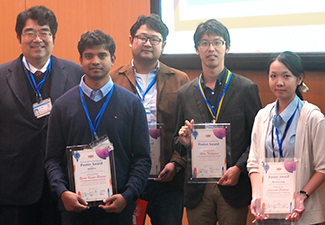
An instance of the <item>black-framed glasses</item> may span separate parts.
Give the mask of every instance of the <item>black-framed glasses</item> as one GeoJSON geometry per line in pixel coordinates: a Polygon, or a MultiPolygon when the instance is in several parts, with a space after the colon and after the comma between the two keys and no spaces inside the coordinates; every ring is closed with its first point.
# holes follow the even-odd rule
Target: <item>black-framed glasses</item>
{"type": "Polygon", "coordinates": [[[25,32],[22,35],[28,38],[29,39],[34,40],[37,35],[40,39],[45,40],[49,39],[51,36],[52,35],[50,31],[43,31],[29,30],[25,32]]]}
{"type": "Polygon", "coordinates": [[[219,40],[215,40],[211,42],[207,41],[204,40],[204,41],[199,42],[199,46],[203,48],[207,48],[208,47],[212,44],[215,47],[220,47],[226,43],[226,41],[218,39],[219,40]]]}
{"type": "Polygon", "coordinates": [[[143,44],[147,42],[149,40],[151,45],[157,45],[163,40],[159,38],[154,36],[155,37],[148,37],[144,35],[136,35],[135,38],[137,38],[138,42],[142,43],[143,44]]]}

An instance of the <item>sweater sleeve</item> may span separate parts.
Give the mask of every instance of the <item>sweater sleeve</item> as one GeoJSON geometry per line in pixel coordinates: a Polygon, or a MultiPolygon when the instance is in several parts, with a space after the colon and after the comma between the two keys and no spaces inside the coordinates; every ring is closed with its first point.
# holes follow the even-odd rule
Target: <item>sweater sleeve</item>
{"type": "Polygon", "coordinates": [[[132,127],[131,140],[132,156],[130,168],[129,177],[124,189],[122,195],[126,200],[128,202],[137,199],[144,189],[146,183],[148,178],[151,166],[150,149],[148,129],[147,121],[144,109],[140,100],[134,102],[133,110],[134,114],[132,127]]]}
{"type": "Polygon", "coordinates": [[[316,172],[319,172],[325,174],[325,156],[324,152],[325,140],[324,136],[325,130],[325,120],[324,115],[320,112],[315,110],[310,117],[309,126],[310,131],[311,129],[311,134],[310,136],[311,140],[311,144],[314,157],[314,167],[316,172]]]}

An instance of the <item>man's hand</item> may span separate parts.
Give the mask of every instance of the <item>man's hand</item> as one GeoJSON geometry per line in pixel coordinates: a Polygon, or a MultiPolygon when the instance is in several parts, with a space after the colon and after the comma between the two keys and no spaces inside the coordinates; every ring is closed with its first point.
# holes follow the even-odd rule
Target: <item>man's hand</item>
{"type": "Polygon", "coordinates": [[[103,203],[104,201],[105,205],[99,205],[99,207],[103,209],[107,212],[112,213],[120,213],[127,205],[127,203],[123,196],[120,194],[116,194],[108,198],[103,200],[103,203]]]}
{"type": "Polygon", "coordinates": [[[188,120],[185,121],[185,125],[181,127],[178,133],[180,138],[181,143],[186,147],[190,146],[191,142],[191,132],[193,128],[194,122],[193,118],[190,123],[188,120]]]}
{"type": "Polygon", "coordinates": [[[73,192],[69,191],[66,191],[61,194],[61,199],[63,203],[66,210],[68,211],[77,212],[81,212],[89,208],[88,203],[79,196],[73,192]]]}
{"type": "Polygon", "coordinates": [[[237,183],[241,172],[239,168],[235,165],[227,169],[225,173],[220,179],[217,183],[217,184],[225,186],[235,186],[237,183]]]}
{"type": "Polygon", "coordinates": [[[176,169],[174,164],[173,163],[169,163],[167,164],[166,164],[164,168],[160,173],[158,177],[158,178],[153,179],[156,181],[163,182],[167,182],[171,181],[174,177],[176,173],[176,169]]]}

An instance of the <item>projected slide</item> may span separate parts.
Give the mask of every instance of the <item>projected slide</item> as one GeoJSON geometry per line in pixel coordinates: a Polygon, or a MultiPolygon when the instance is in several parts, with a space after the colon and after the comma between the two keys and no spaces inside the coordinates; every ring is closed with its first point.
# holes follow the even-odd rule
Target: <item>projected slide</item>
{"type": "Polygon", "coordinates": [[[161,0],[161,13],[162,19],[166,24],[170,31],[164,51],[165,54],[182,54],[186,53],[190,54],[195,53],[193,38],[194,32],[198,24],[212,18],[219,20],[229,29],[231,42],[230,53],[270,53],[288,50],[296,52],[325,52],[325,0],[161,0]]]}

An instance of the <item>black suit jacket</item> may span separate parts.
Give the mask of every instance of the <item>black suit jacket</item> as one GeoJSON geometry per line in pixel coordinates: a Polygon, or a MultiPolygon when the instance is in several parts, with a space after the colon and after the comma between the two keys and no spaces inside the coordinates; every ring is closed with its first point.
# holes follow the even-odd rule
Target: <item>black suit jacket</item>
{"type": "MultiPolygon", "coordinates": [[[[227,168],[236,165],[242,170],[237,185],[233,186],[219,186],[221,193],[228,204],[234,207],[242,207],[250,204],[251,198],[251,186],[246,167],[251,136],[251,132],[255,116],[261,106],[257,85],[248,79],[233,73],[225,95],[217,123],[231,123],[231,146],[227,146],[227,168]]],[[[178,149],[182,155],[187,155],[190,151],[182,146],[179,140],[178,133],[179,129],[184,125],[184,121],[194,119],[194,123],[207,123],[211,122],[212,118],[204,100],[199,91],[197,84],[197,78],[189,83],[181,87],[178,92],[177,103],[177,117],[176,128],[174,138],[174,148],[178,149]]],[[[204,192],[205,184],[190,184],[185,181],[185,207],[194,208],[200,201],[204,192]]],[[[186,171],[189,178],[191,171],[189,163],[188,163],[186,171]]],[[[219,97],[216,99],[219,99],[221,91],[219,91],[219,97]]]]}
{"type": "MultiPolygon", "coordinates": [[[[29,82],[27,81],[25,72],[22,65],[22,55],[15,60],[1,65],[0,66],[0,204],[17,205],[25,205],[32,204],[38,201],[41,196],[45,178],[44,163],[45,143],[47,128],[48,118],[41,120],[37,119],[33,114],[31,98],[28,89],[29,82]]],[[[79,64],[51,56],[52,60],[50,79],[51,84],[50,89],[50,95],[52,103],[59,97],[68,90],[79,83],[83,72],[79,64]]]]}

